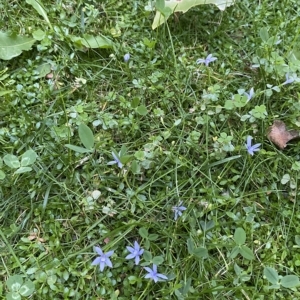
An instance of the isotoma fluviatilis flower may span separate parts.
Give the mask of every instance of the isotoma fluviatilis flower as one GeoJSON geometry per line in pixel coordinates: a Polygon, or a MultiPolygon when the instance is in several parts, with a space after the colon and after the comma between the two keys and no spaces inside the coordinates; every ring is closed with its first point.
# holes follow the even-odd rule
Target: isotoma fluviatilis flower
{"type": "Polygon", "coordinates": [[[244,93],[247,97],[247,101],[250,101],[253,97],[255,93],[254,94],[254,90],[253,87],[252,87],[249,92],[250,93],[244,92],[244,93]]]}
{"type": "Polygon", "coordinates": [[[106,265],[107,266],[111,268],[113,267],[112,264],[111,260],[109,258],[114,252],[115,251],[110,251],[106,253],[104,253],[100,247],[94,247],[94,251],[99,255],[92,263],[92,265],[99,265],[101,273],[104,269],[106,265]]]}
{"type": "Polygon", "coordinates": [[[198,64],[203,63],[205,63],[206,66],[210,65],[208,64],[210,63],[216,60],[217,60],[217,58],[212,56],[212,54],[210,54],[204,59],[197,59],[196,63],[198,64]]]}
{"type": "Polygon", "coordinates": [[[180,201],[178,206],[176,206],[172,207],[173,212],[174,210],[175,216],[174,215],[175,222],[177,219],[177,218],[181,216],[183,211],[187,210],[186,209],[186,207],[184,206],[182,206],[182,201],[180,201]]]}
{"type": "Polygon", "coordinates": [[[127,63],[128,62],[130,58],[130,54],[128,53],[127,52],[124,56],[124,62],[127,63]]]}
{"type": "Polygon", "coordinates": [[[248,153],[253,156],[255,154],[253,153],[260,150],[259,148],[261,145],[261,143],[255,144],[256,145],[251,145],[252,141],[253,138],[250,136],[248,136],[247,139],[247,144],[245,144],[246,148],[248,153]]]}
{"type": "Polygon", "coordinates": [[[145,249],[140,248],[140,246],[136,240],[134,243],[134,247],[126,246],[127,250],[131,253],[124,258],[129,259],[135,259],[135,264],[138,265],[140,260],[140,256],[143,254],[144,250],[145,249]]]}
{"type": "MultiPolygon", "coordinates": [[[[112,155],[114,159],[114,160],[107,163],[107,165],[119,164],[118,165],[119,169],[120,168],[124,167],[123,166],[122,162],[121,162],[119,157],[113,152],[112,151],[112,155]]],[[[120,156],[120,153],[119,154],[120,156]]]]}
{"type": "Polygon", "coordinates": [[[154,263],[153,265],[153,269],[152,269],[148,267],[144,267],[144,269],[149,273],[145,275],[145,278],[148,278],[154,280],[155,284],[158,281],[163,279],[166,280],[168,279],[168,277],[164,275],[157,272],[157,267],[154,263]]]}
{"type": "Polygon", "coordinates": [[[295,81],[295,78],[291,77],[289,77],[289,73],[287,73],[286,76],[286,80],[282,85],[290,84],[291,83],[295,81]]]}

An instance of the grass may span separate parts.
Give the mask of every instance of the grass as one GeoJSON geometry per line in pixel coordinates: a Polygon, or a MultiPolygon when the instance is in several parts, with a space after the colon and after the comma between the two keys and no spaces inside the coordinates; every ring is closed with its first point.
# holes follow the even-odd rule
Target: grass
{"type": "Polygon", "coordinates": [[[222,12],[212,5],[198,6],[152,31],[153,13],[145,11],[143,3],[124,1],[91,1],[84,3],[73,1],[43,1],[52,29],[32,7],[24,2],[14,1],[0,6],[2,30],[29,36],[39,28],[47,34],[29,50],[10,60],[0,60],[0,91],[12,91],[0,96],[0,161],[10,154],[20,157],[31,148],[37,155],[30,171],[15,175],[16,170],[5,163],[0,166],[5,175],[0,184],[0,255],[2,267],[0,271],[0,298],[12,299],[10,280],[18,283],[33,284],[31,299],[298,299],[300,268],[298,210],[299,143],[295,140],[283,150],[278,149],[266,137],[267,128],[277,119],[284,121],[288,128],[299,129],[299,86],[296,76],[299,71],[299,9],[295,0],[273,2],[240,1],[222,12]],[[112,49],[87,49],[72,41],[71,35],[79,37],[84,33],[107,36],[115,43],[112,49]],[[93,133],[92,151],[81,152],[71,150],[64,145],[86,146],[78,131],[80,124],[86,124],[93,133]],[[112,269],[106,266],[102,272],[91,262],[97,257],[93,246],[101,247],[104,252],[115,251],[111,257],[112,269]],[[124,258],[129,254],[125,246],[132,246],[136,240],[144,250],[139,266],[124,258]],[[158,271],[169,279],[157,282],[147,278],[145,268],[154,264],[158,265],[158,271]],[[250,156],[245,146],[247,136],[253,136],[253,144],[261,143],[261,150],[250,156]],[[198,58],[206,58],[209,53],[218,59],[207,66],[195,63],[198,58]],[[112,151],[121,156],[122,167],[106,164],[113,160],[112,151]],[[173,208],[181,202],[185,209],[175,222],[173,208]],[[44,65],[51,68],[52,77],[39,76],[44,65]],[[256,94],[249,102],[243,95],[252,88],[256,94]],[[283,85],[287,73],[296,78],[293,83],[283,85]],[[122,59],[127,52],[131,56],[127,63],[122,59]]]}

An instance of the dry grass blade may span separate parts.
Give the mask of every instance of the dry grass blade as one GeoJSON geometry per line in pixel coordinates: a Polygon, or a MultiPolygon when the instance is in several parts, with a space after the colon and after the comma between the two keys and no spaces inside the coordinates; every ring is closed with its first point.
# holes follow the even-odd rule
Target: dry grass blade
{"type": "Polygon", "coordinates": [[[269,140],[281,149],[284,149],[289,141],[299,137],[299,132],[295,130],[287,130],[284,122],[279,120],[275,120],[272,125],[269,129],[267,136],[269,140]]]}

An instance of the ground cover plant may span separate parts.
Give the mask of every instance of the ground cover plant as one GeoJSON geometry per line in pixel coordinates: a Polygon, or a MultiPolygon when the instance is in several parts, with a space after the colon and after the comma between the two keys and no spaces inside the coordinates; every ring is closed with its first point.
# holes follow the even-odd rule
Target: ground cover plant
{"type": "Polygon", "coordinates": [[[299,81],[300,55],[299,17],[300,9],[296,0],[270,1],[239,1],[222,11],[212,4],[195,6],[185,13],[169,15],[168,21],[152,31],[155,8],[163,10],[162,2],[104,0],[76,1],[12,1],[0,3],[0,208],[0,299],[299,299],[300,254],[299,197],[300,144],[298,140],[300,123],[299,81]]]}

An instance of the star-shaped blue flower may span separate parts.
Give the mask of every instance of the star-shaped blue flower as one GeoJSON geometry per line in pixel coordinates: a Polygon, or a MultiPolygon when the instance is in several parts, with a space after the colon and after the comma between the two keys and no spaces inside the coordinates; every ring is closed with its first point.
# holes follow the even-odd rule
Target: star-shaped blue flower
{"type": "Polygon", "coordinates": [[[250,136],[248,136],[247,139],[247,144],[245,144],[246,148],[248,153],[253,156],[255,154],[253,153],[260,150],[259,148],[261,145],[261,143],[255,144],[256,145],[251,145],[252,141],[253,138],[250,136]]]}
{"type": "Polygon", "coordinates": [[[136,240],[134,243],[134,248],[129,246],[126,247],[130,254],[129,254],[124,258],[129,259],[135,259],[135,264],[138,265],[140,260],[140,256],[143,254],[144,250],[145,249],[140,248],[140,246],[136,240]]]}
{"type": "Polygon", "coordinates": [[[176,206],[172,207],[172,211],[173,210],[175,214],[174,219],[177,220],[177,218],[181,216],[183,211],[185,211],[187,208],[184,206],[182,206],[182,201],[180,201],[178,206],[176,206]]]}
{"type": "MultiPolygon", "coordinates": [[[[119,164],[118,165],[118,167],[121,168],[123,167],[123,165],[121,161],[120,160],[119,156],[118,156],[113,152],[112,151],[112,155],[114,159],[114,160],[107,163],[107,165],[119,164]]],[[[119,154],[120,156],[120,153],[119,154]]]]}
{"type": "Polygon", "coordinates": [[[217,60],[217,58],[212,56],[212,54],[210,54],[204,59],[199,59],[195,62],[198,64],[203,63],[205,63],[206,66],[210,65],[208,64],[210,63],[216,60],[217,60]]]}
{"type": "Polygon", "coordinates": [[[282,85],[290,84],[291,83],[295,81],[295,78],[291,77],[289,77],[289,73],[287,73],[286,76],[286,80],[282,85]]]}
{"type": "Polygon", "coordinates": [[[107,266],[111,268],[113,267],[112,264],[111,260],[109,258],[114,252],[115,251],[110,251],[106,253],[103,253],[102,249],[99,247],[94,247],[94,251],[98,253],[96,254],[100,254],[99,255],[92,263],[92,265],[99,265],[100,267],[100,269],[101,273],[104,269],[106,265],[107,266]]]}
{"type": "Polygon", "coordinates": [[[254,94],[254,90],[253,87],[252,87],[249,92],[250,93],[244,92],[244,93],[247,97],[247,101],[250,101],[253,97],[255,93],[254,94]]]}
{"type": "Polygon", "coordinates": [[[153,269],[152,269],[148,267],[144,267],[144,268],[148,273],[149,274],[145,275],[145,278],[148,278],[154,280],[155,283],[160,280],[164,279],[167,280],[168,278],[168,277],[164,275],[157,272],[157,266],[153,264],[153,269]]]}

